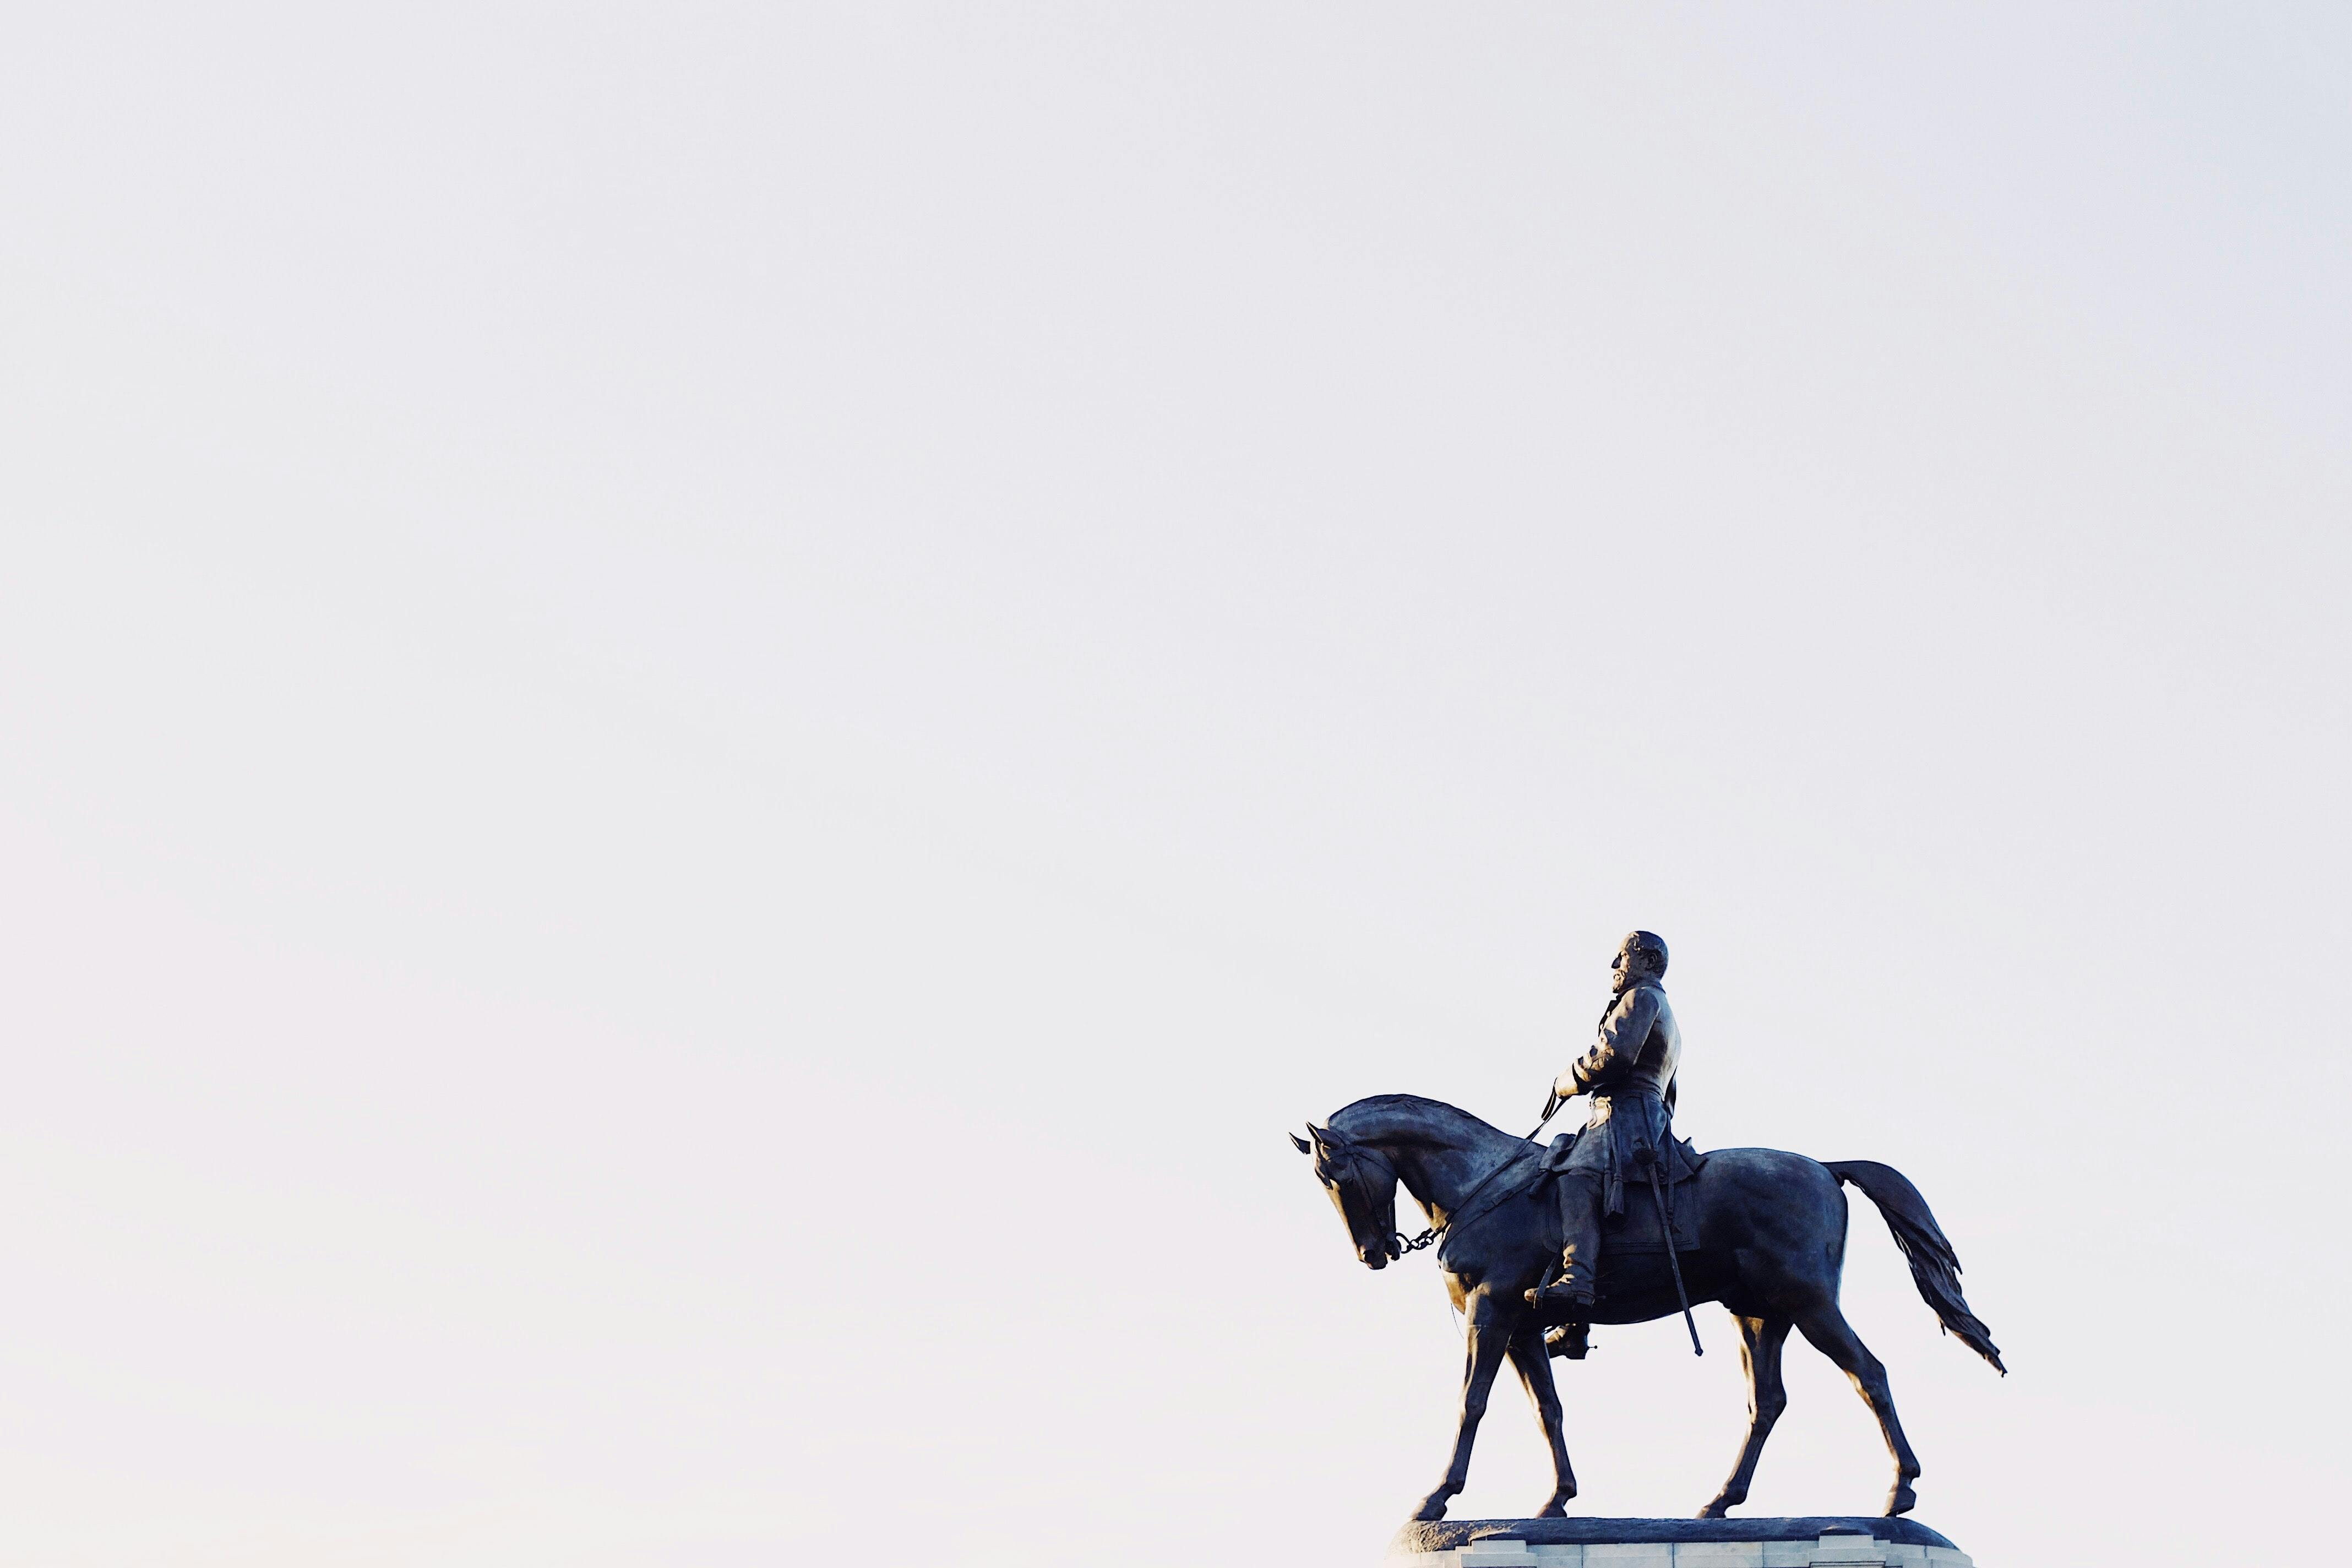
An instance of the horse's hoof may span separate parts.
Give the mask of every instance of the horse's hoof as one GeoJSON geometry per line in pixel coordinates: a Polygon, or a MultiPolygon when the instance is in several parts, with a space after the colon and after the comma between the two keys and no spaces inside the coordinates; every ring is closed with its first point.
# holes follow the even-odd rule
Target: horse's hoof
{"type": "Polygon", "coordinates": [[[1413,1516],[1414,1521],[1421,1522],[1433,1522],[1442,1521],[1446,1515],[1448,1500],[1444,1495],[1433,1495],[1423,1502],[1413,1516]]]}
{"type": "Polygon", "coordinates": [[[1898,1481],[1890,1492],[1885,1510],[1885,1516],[1892,1518],[1906,1513],[1916,1507],[1916,1500],[1915,1491],[1907,1481],[1898,1481]]]}
{"type": "Polygon", "coordinates": [[[1727,1517],[1728,1509],[1732,1504],[1719,1499],[1701,1510],[1695,1517],[1701,1519],[1721,1519],[1727,1517]]]}

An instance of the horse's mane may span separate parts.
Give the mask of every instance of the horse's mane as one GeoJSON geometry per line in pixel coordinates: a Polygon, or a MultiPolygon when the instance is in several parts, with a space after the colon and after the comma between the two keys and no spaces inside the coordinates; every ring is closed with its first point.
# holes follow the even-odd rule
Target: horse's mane
{"type": "Polygon", "coordinates": [[[1344,1133],[1355,1134],[1354,1123],[1375,1121],[1392,1131],[1425,1129],[1444,1142],[1455,1142],[1440,1134],[1440,1129],[1456,1133],[1472,1129],[1518,1142],[1479,1117],[1449,1103],[1416,1095],[1397,1093],[1370,1096],[1350,1103],[1331,1115],[1328,1124],[1344,1133]]]}

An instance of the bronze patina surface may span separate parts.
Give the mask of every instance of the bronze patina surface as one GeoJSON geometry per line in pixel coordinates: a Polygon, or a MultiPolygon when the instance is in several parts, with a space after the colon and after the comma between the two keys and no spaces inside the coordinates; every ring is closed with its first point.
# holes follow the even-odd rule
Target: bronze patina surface
{"type": "Polygon", "coordinates": [[[1682,1041],[1664,996],[1664,943],[1637,931],[1619,951],[1614,991],[1596,1041],[1554,1085],[1554,1101],[1574,1091],[1595,1097],[1585,1131],[1549,1151],[1446,1103],[1409,1095],[1381,1095],[1350,1104],[1295,1142],[1340,1214],[1360,1261],[1374,1270],[1434,1240],[1446,1288],[1466,1319],[1466,1355],[1454,1450],[1443,1479],[1417,1508],[1418,1521],[1438,1521],[1465,1484],[1472,1447],[1496,1373],[1508,1360],[1533,1399],[1553,1461],[1556,1485],[1536,1517],[1559,1518],[1577,1491],[1544,1332],[1548,1325],[1568,1324],[1551,1352],[1581,1355],[1585,1324],[1646,1321],[1684,1310],[1684,1302],[1721,1302],[1738,1327],[1752,1418],[1732,1473],[1699,1517],[1718,1520],[1747,1499],[1761,1448],[1786,1404],[1780,1357],[1792,1329],[1845,1372],[1879,1425],[1895,1468],[1885,1514],[1908,1512],[1921,1468],[1898,1420],[1885,1368],[1856,1336],[1837,1304],[1849,1211],[1841,1186],[1854,1185],[1878,1207],[1909,1264],[1916,1286],[1944,1328],[2003,1372],[1998,1350],[1960,1291],[1958,1258],[1916,1187],[1892,1166],[1867,1161],[1822,1162],[1774,1149],[1727,1149],[1699,1155],[1673,1140],[1668,1121],[1682,1041]],[[1432,1228],[1412,1243],[1396,1230],[1399,1187],[1423,1206],[1432,1228]],[[1613,1217],[1617,1251],[1602,1240],[1613,1217]]]}

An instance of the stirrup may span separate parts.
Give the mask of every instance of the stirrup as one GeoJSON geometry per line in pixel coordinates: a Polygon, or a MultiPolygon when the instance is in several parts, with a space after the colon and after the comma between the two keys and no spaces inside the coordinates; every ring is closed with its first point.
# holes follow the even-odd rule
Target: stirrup
{"type": "Polygon", "coordinates": [[[1586,1358],[1591,1349],[1590,1324],[1583,1321],[1572,1321],[1548,1331],[1545,1337],[1546,1352],[1550,1356],[1580,1361],[1586,1358]]]}
{"type": "Polygon", "coordinates": [[[1527,1290],[1525,1299],[1529,1306],[1536,1310],[1539,1321],[1549,1324],[1559,1324],[1589,1320],[1595,1303],[1595,1292],[1589,1287],[1576,1289],[1563,1277],[1538,1288],[1527,1290]]]}

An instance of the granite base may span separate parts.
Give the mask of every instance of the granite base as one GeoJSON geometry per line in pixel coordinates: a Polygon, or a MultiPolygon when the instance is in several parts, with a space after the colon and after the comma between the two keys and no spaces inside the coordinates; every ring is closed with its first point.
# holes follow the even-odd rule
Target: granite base
{"type": "Polygon", "coordinates": [[[1942,1535],[1908,1519],[1820,1516],[1717,1520],[1580,1518],[1412,1522],[1401,1530],[1390,1547],[1387,1568],[1973,1568],[1972,1559],[1942,1535]]]}

